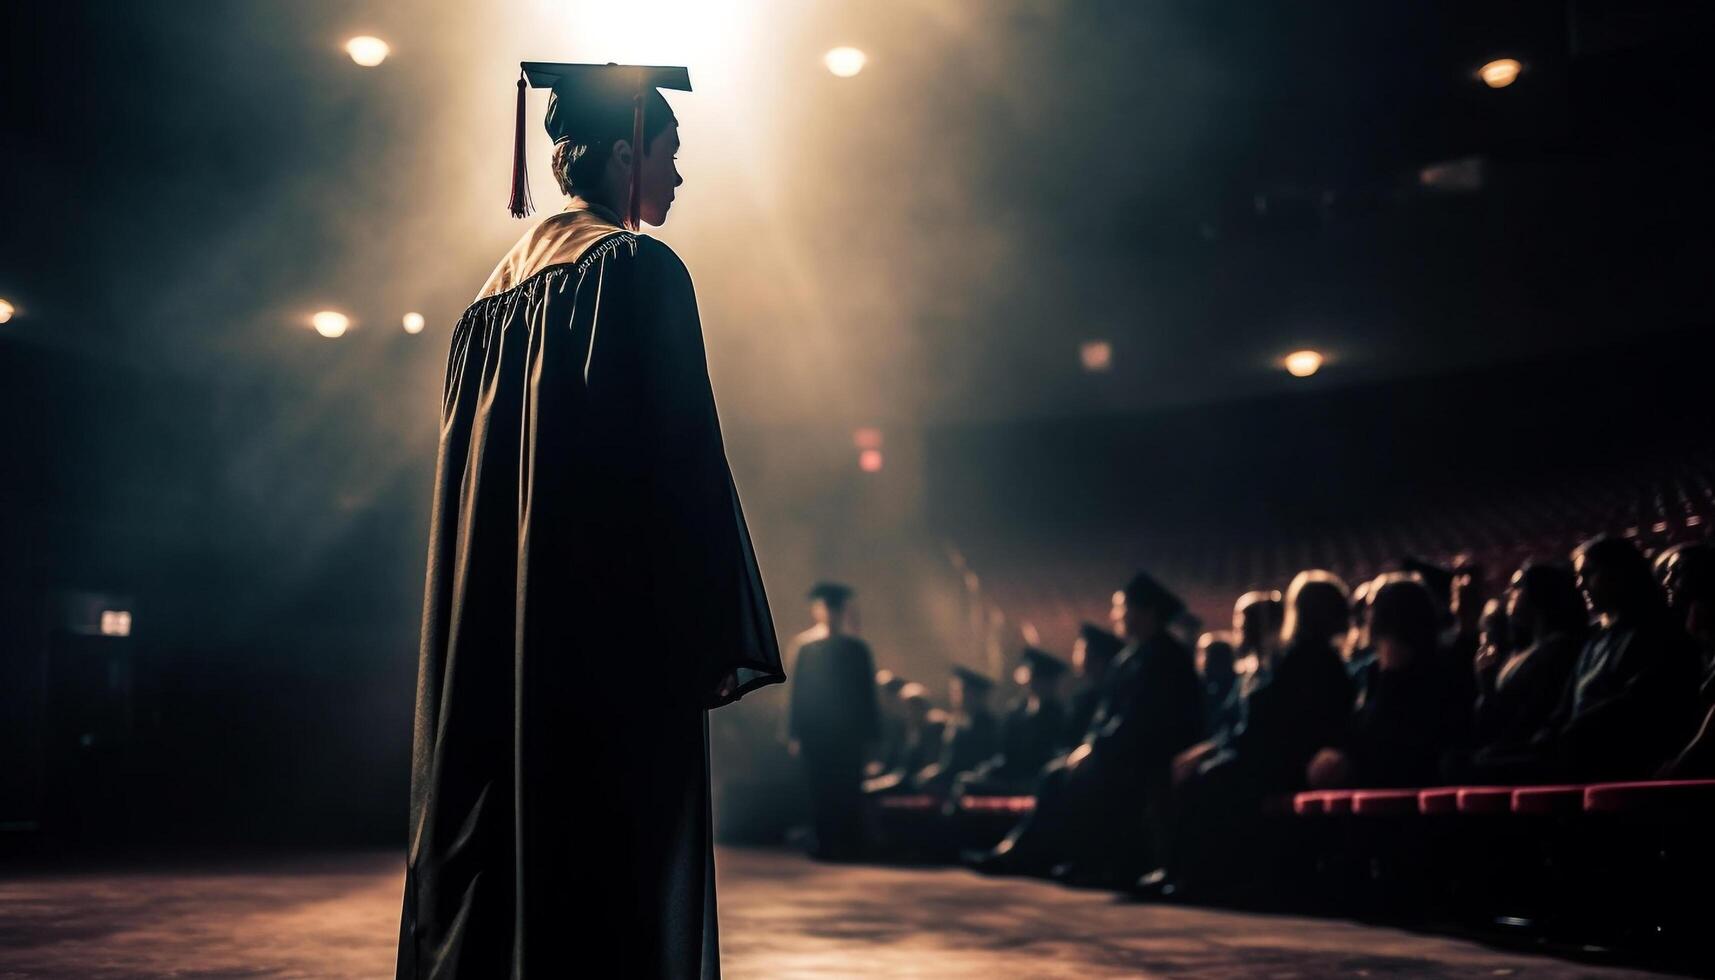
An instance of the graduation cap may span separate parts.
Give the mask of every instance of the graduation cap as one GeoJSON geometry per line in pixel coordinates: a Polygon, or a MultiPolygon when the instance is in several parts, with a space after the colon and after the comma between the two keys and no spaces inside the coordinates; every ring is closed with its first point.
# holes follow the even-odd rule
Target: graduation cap
{"type": "Polygon", "coordinates": [[[1080,637],[1085,643],[1086,656],[1102,660],[1112,660],[1124,647],[1123,641],[1113,633],[1091,623],[1084,623],[1080,628],[1080,637]]]}
{"type": "Polygon", "coordinates": [[[1032,677],[1051,679],[1061,676],[1067,669],[1067,663],[1050,653],[1035,647],[1026,647],[1022,653],[1022,659],[1030,668],[1032,677]]]}
{"type": "Polygon", "coordinates": [[[628,126],[633,150],[627,217],[631,231],[638,230],[641,186],[640,177],[646,111],[671,112],[658,89],[691,90],[687,68],[677,67],[522,62],[518,88],[510,214],[521,219],[532,212],[524,153],[526,88],[551,88],[545,125],[555,143],[565,140],[581,142],[623,138],[628,126]]]}
{"type": "Polygon", "coordinates": [[[852,588],[841,583],[826,581],[815,583],[807,592],[805,597],[811,600],[821,600],[831,607],[836,608],[842,607],[852,596],[855,592],[852,588]]]}
{"type": "Polygon", "coordinates": [[[984,694],[993,688],[994,682],[984,674],[966,667],[956,665],[951,668],[952,674],[960,680],[968,692],[975,694],[984,694]]]}
{"type": "Polygon", "coordinates": [[[1164,623],[1171,620],[1185,610],[1184,602],[1147,572],[1139,570],[1127,584],[1123,591],[1127,605],[1153,609],[1157,611],[1164,623]]]}

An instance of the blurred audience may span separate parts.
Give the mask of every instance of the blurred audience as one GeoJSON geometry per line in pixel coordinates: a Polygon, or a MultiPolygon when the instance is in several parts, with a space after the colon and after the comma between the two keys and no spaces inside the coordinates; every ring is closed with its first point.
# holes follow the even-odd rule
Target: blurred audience
{"type": "Polygon", "coordinates": [[[1234,670],[1234,647],[1225,634],[1209,632],[1198,638],[1195,656],[1196,668],[1202,682],[1205,734],[1212,737],[1224,732],[1237,722],[1242,704],[1234,670]]]}

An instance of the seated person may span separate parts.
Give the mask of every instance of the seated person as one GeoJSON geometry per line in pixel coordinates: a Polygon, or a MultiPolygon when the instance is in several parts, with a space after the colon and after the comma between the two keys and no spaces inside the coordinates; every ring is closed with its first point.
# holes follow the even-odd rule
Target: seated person
{"type": "Polygon", "coordinates": [[[1588,630],[1588,614],[1570,569],[1555,564],[1529,563],[1513,574],[1505,599],[1509,651],[1480,652],[1477,673],[1480,691],[1474,727],[1474,772],[1481,776],[1486,760],[1511,757],[1528,749],[1533,739],[1549,724],[1564,695],[1588,630]]]}
{"type": "Polygon", "coordinates": [[[1284,608],[1281,593],[1273,590],[1261,590],[1245,593],[1235,603],[1233,615],[1233,632],[1237,639],[1234,662],[1235,671],[1240,687],[1241,699],[1254,686],[1264,681],[1275,660],[1279,645],[1284,608]]]}
{"type": "Polygon", "coordinates": [[[1361,678],[1358,707],[1343,738],[1314,754],[1306,771],[1311,788],[1374,787],[1415,787],[1439,784],[1450,754],[1465,743],[1472,705],[1461,701],[1471,667],[1454,665],[1442,652],[1440,637],[1445,618],[1433,595],[1416,573],[1400,572],[1379,577],[1373,589],[1369,635],[1377,657],[1361,678]],[[1467,678],[1452,676],[1462,669],[1467,678]]]}
{"type": "Polygon", "coordinates": [[[1705,544],[1690,544],[1674,549],[1657,562],[1657,570],[1666,591],[1670,609],[1701,652],[1705,671],[1700,691],[1700,709],[1704,714],[1701,726],[1691,742],[1662,773],[1665,778],[1715,778],[1715,547],[1705,544]]]}
{"type": "Polygon", "coordinates": [[[1037,787],[1037,808],[991,851],[966,856],[980,870],[991,873],[1040,873],[1051,870],[1064,880],[1089,884],[1127,884],[1157,859],[1164,831],[1169,762],[1197,739],[1202,728],[1199,683],[1190,651],[1173,637],[1166,627],[1184,607],[1183,602],[1145,572],[1139,572],[1113,599],[1113,618],[1127,644],[1115,663],[1086,738],[1076,750],[1048,767],[1037,787]]]}
{"type": "Polygon", "coordinates": [[[1239,722],[1221,735],[1181,753],[1173,763],[1178,809],[1170,856],[1161,869],[1145,878],[1144,892],[1220,887],[1236,877],[1249,860],[1243,845],[1266,797],[1302,789],[1305,767],[1315,750],[1343,736],[1352,710],[1354,687],[1338,648],[1346,637],[1349,609],[1345,585],[1327,571],[1305,571],[1296,577],[1287,592],[1284,649],[1275,668],[1244,700],[1239,722]]]}
{"type": "Polygon", "coordinates": [[[1552,777],[1588,781],[1648,778],[1685,747],[1697,726],[1697,693],[1701,664],[1695,645],[1671,612],[1644,556],[1624,538],[1599,537],[1583,544],[1573,555],[1578,584],[1598,623],[1583,645],[1569,689],[1553,721],[1552,731],[1539,738],[1552,777]]]}
{"type": "Polygon", "coordinates": [[[864,781],[864,792],[871,795],[913,791],[913,775],[939,758],[946,719],[945,713],[934,707],[924,685],[909,681],[901,687],[899,694],[903,721],[900,741],[882,773],[864,781]]]}
{"type": "Polygon", "coordinates": [[[877,701],[880,714],[880,733],[875,757],[866,763],[865,772],[866,777],[873,777],[889,770],[891,760],[898,751],[903,732],[903,707],[899,695],[907,681],[888,669],[877,670],[875,677],[877,701]]]}
{"type": "Polygon", "coordinates": [[[1373,651],[1369,646],[1368,631],[1370,605],[1369,601],[1372,583],[1369,579],[1359,583],[1351,589],[1351,623],[1344,650],[1348,673],[1357,678],[1373,660],[1373,651]]]}
{"type": "Polygon", "coordinates": [[[1066,732],[1068,744],[1074,746],[1082,742],[1095,716],[1109,672],[1109,668],[1124,646],[1123,641],[1108,631],[1089,623],[1084,623],[1072,652],[1072,663],[1079,685],[1072,697],[1066,732]]]}
{"type": "Polygon", "coordinates": [[[1206,735],[1216,737],[1230,729],[1239,719],[1241,703],[1233,664],[1234,646],[1223,633],[1205,632],[1197,641],[1195,661],[1202,687],[1206,735]]]}
{"type": "Polygon", "coordinates": [[[916,791],[944,795],[952,786],[955,778],[995,754],[999,747],[998,724],[989,706],[989,698],[995,683],[983,674],[962,666],[954,666],[949,689],[951,710],[943,732],[940,753],[934,762],[917,771],[913,779],[916,791]]]}
{"type": "Polygon", "coordinates": [[[1000,725],[1000,751],[974,768],[955,777],[955,792],[977,795],[1014,795],[1031,793],[1044,765],[1070,748],[1066,743],[1066,713],[1059,699],[1058,688],[1067,668],[1065,662],[1040,649],[1027,646],[1015,674],[1025,691],[1025,696],[1002,717],[1000,725]]]}

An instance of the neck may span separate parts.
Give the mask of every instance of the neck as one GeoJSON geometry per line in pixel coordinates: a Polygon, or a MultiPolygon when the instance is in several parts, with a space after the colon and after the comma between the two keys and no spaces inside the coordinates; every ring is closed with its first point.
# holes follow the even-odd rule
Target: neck
{"type": "Polygon", "coordinates": [[[594,190],[574,189],[567,206],[568,210],[589,210],[617,225],[624,226],[624,205],[616,204],[610,195],[594,190]]]}

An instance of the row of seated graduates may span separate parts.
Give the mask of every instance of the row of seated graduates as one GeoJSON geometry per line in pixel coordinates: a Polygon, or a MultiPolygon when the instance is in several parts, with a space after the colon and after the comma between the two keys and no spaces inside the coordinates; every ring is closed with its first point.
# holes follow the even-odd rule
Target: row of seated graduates
{"type": "MultiPolygon", "coordinates": [[[[1100,704],[1078,747],[1049,761],[1038,776],[1032,811],[994,848],[965,855],[982,872],[1048,875],[1072,883],[1124,888],[1143,896],[1230,901],[1258,883],[1277,840],[1259,829],[1269,804],[1308,788],[1580,783],[1715,775],[1715,552],[1702,542],[1670,548],[1652,564],[1625,538],[1600,537],[1578,547],[1568,561],[1529,561],[1512,575],[1501,597],[1487,598],[1481,569],[1464,561],[1447,570],[1417,561],[1351,589],[1330,572],[1306,571],[1285,593],[1247,593],[1236,605],[1233,634],[1205,634],[1192,661],[1160,624],[1183,607],[1144,574],[1116,598],[1115,621],[1129,641],[1117,659],[1195,662],[1195,691],[1178,684],[1180,699],[1197,701],[1198,727],[1173,722],[1185,716],[1107,677],[1085,678],[1081,695],[1100,704]],[[1127,711],[1158,714],[1108,765],[1097,765],[1127,711]],[[1155,609],[1148,621],[1127,623],[1124,596],[1155,609]]],[[[1075,661],[1101,631],[1086,626],[1075,661]]]]}

